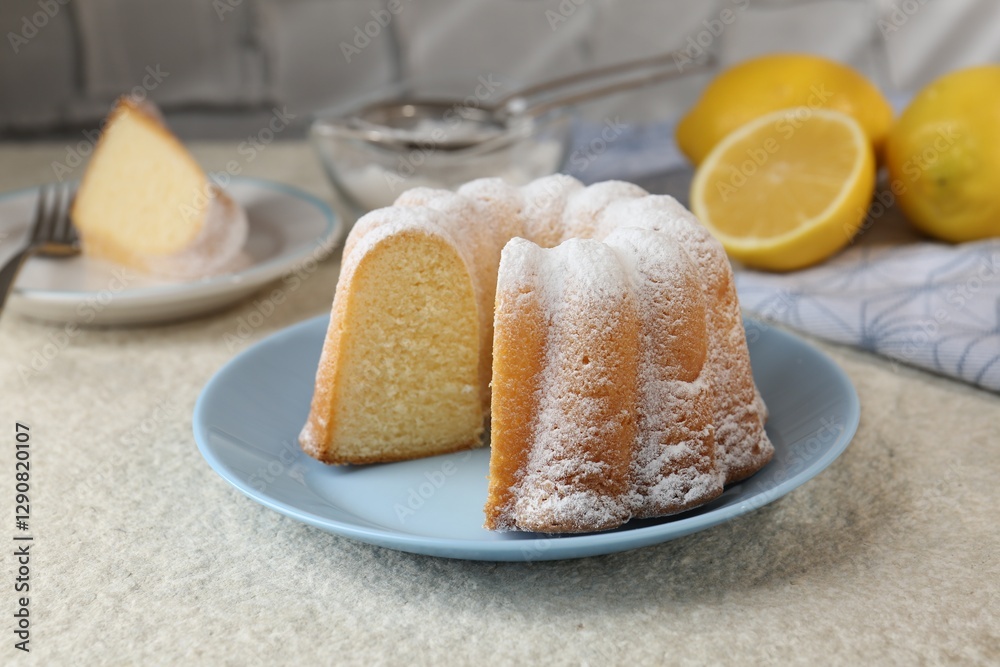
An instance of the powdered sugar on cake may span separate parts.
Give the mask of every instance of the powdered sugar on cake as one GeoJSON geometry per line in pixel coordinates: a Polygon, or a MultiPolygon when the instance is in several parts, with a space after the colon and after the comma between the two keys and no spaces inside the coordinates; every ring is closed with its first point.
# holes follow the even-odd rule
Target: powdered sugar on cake
{"type": "Polygon", "coordinates": [[[223,191],[213,184],[205,184],[209,194],[204,223],[197,237],[183,250],[172,255],[147,257],[146,262],[149,270],[155,274],[184,279],[200,278],[239,268],[240,254],[248,235],[248,223],[245,211],[223,191]]]}
{"type": "MultiPolygon", "coordinates": [[[[571,239],[548,251],[528,241],[514,238],[504,249],[497,300],[509,288],[535,290],[549,321],[546,358],[537,392],[530,455],[513,491],[514,500],[498,527],[559,532],[608,529],[635,517],[660,516],[682,511],[720,495],[726,481],[735,481],[770,457],[772,447],[763,431],[759,397],[746,398],[746,387],[753,391],[748,358],[732,358],[732,344],[745,345],[735,294],[725,293],[732,276],[724,254],[690,214],[672,198],[649,196],[632,184],[606,183],[579,190],[564,181],[547,186],[537,183],[525,193],[548,195],[548,201],[525,203],[525,212],[552,217],[551,205],[563,205],[563,233],[591,234],[601,241],[571,239]],[[604,354],[598,348],[581,368],[574,355],[610,336],[627,335],[629,318],[638,322],[636,387],[626,387],[628,375],[618,368],[628,355],[604,354]],[[606,449],[623,436],[629,422],[635,425],[626,436],[634,439],[624,475],[621,458],[609,457],[606,449]],[[635,391],[635,401],[610,414],[614,398],[635,391]],[[708,304],[704,294],[723,293],[722,303],[708,304]],[[535,278],[526,281],[524,272],[530,266],[535,278]],[[738,395],[726,397],[731,387],[738,395]]],[[[551,222],[540,226],[551,237],[551,222]]]]}
{"type": "MultiPolygon", "coordinates": [[[[651,195],[632,183],[608,182],[585,187],[568,176],[551,176],[517,189],[497,179],[473,181],[455,193],[419,187],[402,194],[394,206],[370,213],[357,223],[346,243],[338,295],[349,284],[355,266],[382,237],[405,233],[431,234],[446,240],[467,265],[479,312],[481,392],[488,408],[492,377],[494,411],[488,528],[577,533],[612,528],[632,518],[660,516],[685,510],[719,496],[724,484],[735,482],[766,464],[773,450],[763,429],[763,405],[755,392],[731,271],[723,250],[685,208],[671,198],[651,195]],[[492,360],[493,343],[501,352],[492,360]]],[[[306,427],[302,433],[314,439],[322,429],[306,427]]]]}

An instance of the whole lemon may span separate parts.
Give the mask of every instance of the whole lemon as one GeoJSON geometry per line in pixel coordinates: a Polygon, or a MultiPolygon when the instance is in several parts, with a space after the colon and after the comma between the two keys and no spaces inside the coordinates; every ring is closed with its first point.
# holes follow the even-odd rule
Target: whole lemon
{"type": "Polygon", "coordinates": [[[887,144],[886,159],[892,189],[904,213],[917,227],[933,237],[952,242],[975,240],[1000,235],[1000,65],[987,65],[956,71],[938,79],[919,92],[900,117],[890,133],[887,144]]]}
{"type": "Polygon", "coordinates": [[[859,72],[838,62],[808,54],[771,54],[744,61],[723,72],[706,87],[698,101],[681,120],[676,129],[676,142],[684,154],[697,166],[728,133],[750,121],[769,113],[791,107],[804,107],[831,109],[851,116],[860,124],[879,156],[892,123],[892,108],[877,88],[859,72]]]}

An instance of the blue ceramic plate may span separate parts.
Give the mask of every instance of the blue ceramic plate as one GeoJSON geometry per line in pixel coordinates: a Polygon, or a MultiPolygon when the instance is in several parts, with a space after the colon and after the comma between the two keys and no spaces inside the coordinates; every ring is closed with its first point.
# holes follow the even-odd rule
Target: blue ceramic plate
{"type": "Polygon", "coordinates": [[[728,488],[721,497],[695,510],[663,519],[634,521],[612,532],[559,536],[525,533],[495,533],[482,529],[489,450],[483,449],[399,463],[340,467],[326,466],[301,453],[296,438],[307,417],[316,369],[329,318],[319,317],[280,331],[231,360],[208,382],[196,405],[193,423],[195,439],[207,462],[228,482],[259,503],[299,521],[339,535],[390,548],[441,557],[501,561],[521,561],[578,558],[621,551],[663,542],[723,523],[776,500],[821,472],[843,452],[856,430],[860,413],[858,398],[848,378],[827,356],[797,337],[752,320],[745,321],[755,379],[771,413],[767,429],[777,451],[771,463],[748,480],[728,488]]]}

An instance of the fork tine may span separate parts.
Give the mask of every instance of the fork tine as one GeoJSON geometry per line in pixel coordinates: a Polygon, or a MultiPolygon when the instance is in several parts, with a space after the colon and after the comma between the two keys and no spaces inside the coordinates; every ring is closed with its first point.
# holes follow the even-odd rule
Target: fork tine
{"type": "Polygon", "coordinates": [[[56,211],[58,211],[52,238],[55,243],[64,244],[73,244],[74,231],[70,216],[70,209],[72,201],[72,193],[69,185],[65,185],[59,188],[58,194],[59,204],[56,211]]]}
{"type": "Polygon", "coordinates": [[[39,238],[35,239],[36,243],[44,244],[51,241],[60,215],[61,199],[59,187],[50,188],[49,206],[48,204],[43,221],[38,229],[39,238]]]}
{"type": "Polygon", "coordinates": [[[48,219],[48,209],[47,204],[52,188],[47,185],[42,185],[39,189],[38,198],[34,217],[30,231],[30,242],[36,244],[44,241],[45,238],[44,229],[48,219]]]}

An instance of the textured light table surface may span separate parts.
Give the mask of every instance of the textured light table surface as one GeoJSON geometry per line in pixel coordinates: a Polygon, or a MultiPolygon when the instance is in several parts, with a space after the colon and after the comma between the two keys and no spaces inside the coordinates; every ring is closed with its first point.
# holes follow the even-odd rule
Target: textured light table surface
{"type": "MultiPolygon", "coordinates": [[[[191,436],[191,411],[204,382],[235,353],[223,340],[254,307],[249,301],[211,317],[154,328],[88,330],[76,337],[38,374],[24,381],[15,370],[44,345],[56,327],[7,315],[0,320],[4,444],[0,448],[0,541],[13,536],[14,420],[32,426],[32,653],[13,649],[14,561],[6,547],[0,568],[0,664],[70,665],[485,664],[997,664],[1000,660],[1000,528],[997,477],[1000,472],[1000,397],[852,350],[819,343],[845,369],[857,387],[863,409],[860,430],[847,452],[819,477],[771,505],[724,525],[658,546],[616,555],[563,562],[509,564],[451,561],[395,552],[326,534],[257,505],[226,484],[202,459],[191,436]]],[[[244,165],[244,173],[294,184],[328,199],[330,195],[313,153],[302,143],[275,144],[244,165]]],[[[252,342],[329,308],[339,267],[331,259],[254,331],[252,342]]],[[[0,191],[52,180],[52,161],[65,158],[66,146],[0,144],[0,191]]],[[[209,169],[240,156],[232,144],[201,144],[193,150],[209,169]]]]}

